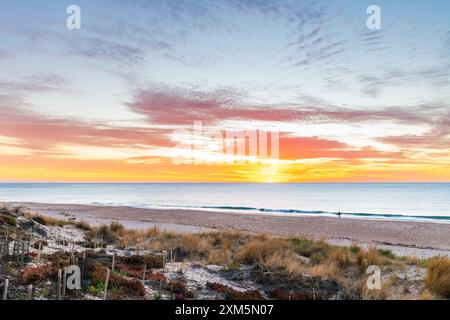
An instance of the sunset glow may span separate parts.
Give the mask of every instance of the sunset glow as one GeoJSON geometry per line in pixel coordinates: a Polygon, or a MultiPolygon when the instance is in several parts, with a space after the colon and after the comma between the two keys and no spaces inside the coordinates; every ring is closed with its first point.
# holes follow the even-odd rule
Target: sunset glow
{"type": "Polygon", "coordinates": [[[377,1],[386,8],[381,31],[369,31],[365,25],[367,1],[331,1],[322,3],[293,1],[260,2],[218,1],[214,4],[193,0],[190,6],[157,0],[151,7],[146,1],[123,2],[77,1],[82,9],[83,24],[80,30],[66,30],[65,25],[67,1],[47,1],[52,4],[41,9],[37,0],[24,7],[12,2],[1,4],[0,19],[0,181],[122,182],[337,182],[450,181],[450,26],[448,1],[410,1],[407,11],[390,1],[377,1]],[[201,122],[206,130],[259,130],[279,132],[279,159],[263,162],[234,163],[236,157],[222,163],[214,163],[223,153],[221,139],[207,138],[208,148],[193,156],[202,159],[202,163],[174,164],[171,155],[176,145],[193,142],[187,137],[173,133],[192,129],[196,121],[201,122]],[[419,16],[438,3],[443,9],[430,16],[419,16]],[[400,22],[397,15],[407,15],[400,22]]]}

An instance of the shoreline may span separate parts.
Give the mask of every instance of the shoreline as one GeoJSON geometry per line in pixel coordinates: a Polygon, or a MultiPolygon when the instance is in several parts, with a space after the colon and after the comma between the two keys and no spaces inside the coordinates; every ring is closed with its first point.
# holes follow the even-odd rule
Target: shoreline
{"type": "Polygon", "coordinates": [[[263,233],[276,236],[301,237],[324,240],[330,243],[340,245],[350,245],[354,243],[365,247],[375,246],[389,250],[398,255],[412,255],[425,258],[438,255],[450,256],[450,224],[429,222],[378,220],[343,218],[282,215],[274,215],[263,213],[244,213],[195,210],[164,209],[137,208],[125,206],[115,206],[18,202],[0,202],[0,206],[4,205],[13,207],[22,206],[26,210],[46,216],[80,220],[99,225],[113,221],[118,221],[128,228],[133,229],[146,229],[154,227],[167,231],[191,233],[224,230],[240,230],[255,233],[263,233]]]}

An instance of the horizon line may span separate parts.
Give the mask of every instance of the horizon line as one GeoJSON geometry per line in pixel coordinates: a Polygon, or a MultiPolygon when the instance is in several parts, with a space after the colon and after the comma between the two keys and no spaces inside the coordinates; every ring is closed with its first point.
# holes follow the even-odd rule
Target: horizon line
{"type": "Polygon", "coordinates": [[[0,181],[0,184],[87,184],[127,184],[266,184],[270,185],[285,184],[450,184],[450,181],[353,181],[340,181],[332,182],[334,181],[313,182],[315,181],[307,182],[266,182],[240,181],[226,181],[222,182],[206,181],[191,181],[193,182],[185,181],[148,181],[144,182],[134,181],[119,181],[115,182],[107,181],[100,181],[96,182],[88,181],[51,181],[0,181]]]}

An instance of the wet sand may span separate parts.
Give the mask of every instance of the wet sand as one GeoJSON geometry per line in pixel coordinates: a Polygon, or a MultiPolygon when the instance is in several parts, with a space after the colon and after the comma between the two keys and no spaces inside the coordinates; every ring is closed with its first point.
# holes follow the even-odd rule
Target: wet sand
{"type": "Polygon", "coordinates": [[[20,203],[0,203],[0,205],[21,206],[30,211],[44,215],[81,220],[96,224],[107,223],[113,220],[122,222],[128,228],[144,229],[152,227],[157,227],[163,230],[183,232],[198,232],[227,229],[231,229],[285,236],[307,237],[317,239],[322,239],[333,243],[345,245],[355,243],[365,246],[375,245],[379,247],[391,249],[395,253],[401,255],[415,255],[421,257],[440,255],[450,256],[450,224],[427,222],[365,220],[361,219],[346,218],[318,217],[264,214],[235,213],[172,209],[168,210],[160,209],[144,209],[140,208],[66,204],[20,203]]]}

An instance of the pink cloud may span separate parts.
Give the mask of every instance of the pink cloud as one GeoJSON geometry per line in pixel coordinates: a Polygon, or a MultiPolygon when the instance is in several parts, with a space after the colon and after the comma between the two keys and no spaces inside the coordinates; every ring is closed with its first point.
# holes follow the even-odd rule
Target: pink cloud
{"type": "Polygon", "coordinates": [[[319,123],[332,122],[360,122],[386,120],[407,123],[430,123],[428,107],[419,107],[413,110],[397,107],[383,108],[376,110],[364,110],[329,106],[325,107],[311,106],[305,106],[293,104],[284,106],[262,105],[254,105],[243,102],[242,94],[229,90],[221,90],[209,92],[203,92],[192,90],[184,90],[177,88],[152,88],[139,91],[133,102],[127,104],[131,111],[146,116],[152,124],[181,125],[191,124],[195,121],[202,121],[206,123],[213,123],[225,120],[249,120],[286,122],[295,121],[303,121],[319,123]]]}
{"type": "Polygon", "coordinates": [[[12,108],[0,108],[0,135],[11,137],[22,141],[22,147],[39,151],[43,151],[52,152],[52,147],[60,143],[85,145],[107,147],[127,147],[135,145],[156,146],[170,146],[171,142],[166,137],[168,131],[160,129],[156,130],[149,129],[129,128],[116,128],[67,119],[49,119],[39,114],[12,108]]]}

